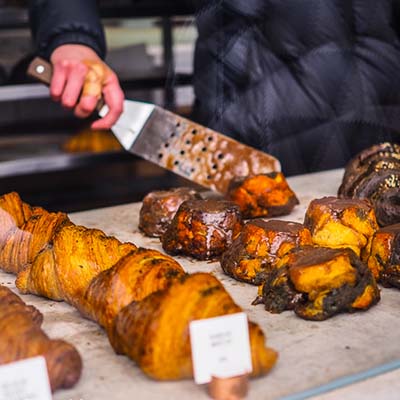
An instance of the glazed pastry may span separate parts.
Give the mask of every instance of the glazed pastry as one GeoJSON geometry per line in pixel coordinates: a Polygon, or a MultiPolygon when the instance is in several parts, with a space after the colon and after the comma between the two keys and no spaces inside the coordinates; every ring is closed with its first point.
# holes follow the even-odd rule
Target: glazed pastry
{"type": "Polygon", "coordinates": [[[396,287],[400,289],[400,223],[393,225],[387,226],[377,231],[373,237],[370,255],[368,259],[368,265],[374,274],[375,278],[385,287],[396,287]]]}
{"type": "Polygon", "coordinates": [[[342,183],[338,191],[339,197],[362,198],[366,198],[370,200],[374,206],[378,222],[380,226],[395,224],[400,222],[400,145],[392,143],[382,143],[366,149],[353,158],[346,167],[342,183]]]}
{"type": "Polygon", "coordinates": [[[180,254],[203,260],[217,259],[229,247],[235,238],[239,235],[242,225],[242,221],[239,208],[235,203],[229,201],[209,199],[210,200],[189,200],[182,203],[168,228],[161,239],[164,250],[170,254],[180,254]]]}
{"type": "Polygon", "coordinates": [[[368,200],[356,199],[341,199],[334,197],[326,197],[311,201],[306,212],[304,224],[311,232],[314,245],[336,248],[349,247],[359,256],[364,260],[368,257],[372,238],[378,227],[373,207],[368,200]]]}
{"type": "Polygon", "coordinates": [[[290,250],[295,247],[312,244],[311,234],[309,230],[299,223],[277,220],[252,220],[245,224],[239,236],[221,257],[221,266],[224,272],[237,280],[259,285],[267,276],[275,266],[276,262],[290,250]]]}
{"type": "Polygon", "coordinates": [[[52,391],[62,388],[69,388],[75,385],[80,378],[82,367],[82,362],[79,354],[75,348],[70,344],[62,340],[50,340],[41,328],[43,317],[41,313],[33,306],[28,306],[16,295],[9,289],[0,285],[0,365],[20,360],[37,356],[43,356],[46,360],[49,379],[52,391]]]}
{"type": "Polygon", "coordinates": [[[253,304],[264,303],[267,311],[278,313],[288,310],[293,310],[299,317],[310,320],[322,321],[340,312],[353,312],[361,310],[366,310],[379,301],[380,294],[371,270],[357,256],[350,248],[336,249],[321,247],[306,246],[302,248],[295,248],[280,261],[279,266],[269,276],[261,288],[261,297],[257,298],[253,304]]]}
{"type": "MultiPolygon", "coordinates": [[[[165,290],[154,293],[139,302],[133,302],[120,311],[116,317],[113,333],[109,335],[110,341],[117,354],[125,354],[135,361],[147,375],[154,379],[161,380],[173,380],[193,377],[193,371],[189,333],[189,323],[194,320],[215,317],[243,311],[235,303],[219,281],[210,274],[202,273],[190,274],[177,280],[165,290]]],[[[252,376],[262,375],[269,371],[276,362],[277,354],[271,349],[265,346],[265,337],[258,325],[249,322],[249,331],[253,369],[252,376]]]]}
{"type": "Polygon", "coordinates": [[[226,197],[232,201],[239,205],[243,218],[272,217],[286,215],[290,213],[299,202],[295,194],[289,186],[284,176],[281,172],[270,172],[272,173],[262,174],[252,176],[235,178],[231,182],[226,197]]]}
{"type": "Polygon", "coordinates": [[[145,196],[140,210],[139,221],[139,228],[146,236],[153,237],[161,237],[165,232],[176,213],[179,207],[184,201],[194,199],[199,199],[200,197],[199,193],[194,189],[186,187],[182,187],[163,191],[154,191],[145,196]]]}
{"type": "Polygon", "coordinates": [[[184,275],[184,270],[174,259],[155,250],[145,249],[141,248],[124,256],[113,267],[102,272],[95,277],[90,283],[85,295],[84,304],[77,306],[81,313],[97,322],[108,331],[112,325],[114,319],[121,309],[133,301],[139,301],[152,293],[165,288],[169,285],[176,279],[184,275]]]}

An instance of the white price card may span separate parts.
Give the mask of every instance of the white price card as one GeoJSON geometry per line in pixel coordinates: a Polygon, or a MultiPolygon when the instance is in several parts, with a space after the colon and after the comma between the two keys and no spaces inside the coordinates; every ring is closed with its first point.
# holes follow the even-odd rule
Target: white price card
{"type": "Polygon", "coordinates": [[[212,376],[220,378],[227,378],[246,374],[252,372],[252,366],[247,317],[245,313],[237,313],[218,317],[192,321],[189,325],[195,383],[199,384],[203,384],[211,381],[212,376]]]}
{"type": "Polygon", "coordinates": [[[45,357],[39,356],[7,364],[0,366],[0,400],[50,400],[52,399],[50,386],[45,357]]]}

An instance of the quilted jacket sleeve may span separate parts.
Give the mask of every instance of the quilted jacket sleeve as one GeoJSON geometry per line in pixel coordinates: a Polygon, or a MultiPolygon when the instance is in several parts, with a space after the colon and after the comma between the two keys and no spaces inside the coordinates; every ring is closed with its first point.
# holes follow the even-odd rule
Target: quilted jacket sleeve
{"type": "Polygon", "coordinates": [[[63,44],[71,43],[87,45],[93,49],[100,57],[104,58],[106,50],[105,37],[98,13],[97,5],[95,0],[30,0],[30,19],[32,32],[38,54],[48,59],[54,49],[63,44]]]}
{"type": "Polygon", "coordinates": [[[392,25],[395,30],[396,31],[398,36],[400,36],[400,0],[393,0],[392,6],[393,8],[393,16],[392,25]]]}

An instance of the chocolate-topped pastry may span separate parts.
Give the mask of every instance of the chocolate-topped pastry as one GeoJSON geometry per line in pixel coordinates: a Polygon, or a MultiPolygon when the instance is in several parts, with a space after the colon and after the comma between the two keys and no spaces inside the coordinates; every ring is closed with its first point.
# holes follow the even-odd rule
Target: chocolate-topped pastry
{"type": "Polygon", "coordinates": [[[272,173],[260,174],[251,176],[234,178],[230,183],[226,197],[239,205],[243,218],[272,217],[289,214],[299,202],[295,194],[289,186],[284,176],[281,172],[270,172],[272,173]]]}
{"type": "Polygon", "coordinates": [[[377,231],[373,237],[370,256],[368,259],[368,265],[374,274],[376,279],[385,287],[396,287],[400,289],[400,223],[384,227],[377,231]]]}
{"type": "Polygon", "coordinates": [[[260,219],[250,221],[245,224],[239,236],[222,256],[221,261],[221,267],[226,274],[238,280],[258,285],[262,282],[274,267],[277,261],[293,248],[304,245],[312,245],[311,232],[300,223],[277,220],[273,220],[265,221],[260,219]]]}
{"type": "MultiPolygon", "coordinates": [[[[400,223],[400,190],[399,182],[400,174],[394,182],[398,182],[395,184],[399,187],[387,188],[377,193],[377,195],[372,198],[378,223],[383,227],[389,225],[400,223]]],[[[389,180],[392,178],[388,178],[389,180]]]]}
{"type": "Polygon", "coordinates": [[[374,206],[378,222],[380,226],[384,226],[400,222],[400,145],[392,143],[382,143],[366,149],[353,158],[346,167],[342,183],[338,191],[339,197],[366,198],[370,200],[374,206]]]}
{"type": "Polygon", "coordinates": [[[360,310],[366,310],[379,301],[380,294],[371,270],[357,256],[350,248],[335,249],[322,247],[305,246],[301,248],[293,248],[280,262],[278,268],[274,269],[261,288],[262,297],[257,299],[253,304],[265,303],[265,309],[276,314],[287,310],[293,310],[299,317],[310,320],[321,321],[341,312],[354,312],[360,310]]]}
{"type": "Polygon", "coordinates": [[[164,233],[171,222],[175,214],[179,207],[184,201],[192,199],[199,199],[200,195],[196,190],[188,187],[181,187],[168,190],[151,192],[145,196],[140,212],[139,221],[139,228],[146,236],[153,237],[160,237],[164,233]]]}
{"type": "Polygon", "coordinates": [[[313,243],[320,246],[336,248],[349,247],[359,256],[364,260],[368,257],[373,234],[379,228],[376,219],[374,210],[371,203],[366,199],[361,199],[339,198],[330,196],[311,201],[306,212],[304,224],[311,231],[313,243]]]}
{"type": "Polygon", "coordinates": [[[168,228],[161,239],[164,250],[171,254],[181,254],[202,260],[214,259],[219,257],[239,234],[242,226],[242,220],[239,208],[235,203],[224,200],[206,199],[208,200],[189,200],[182,203],[168,228]]]}

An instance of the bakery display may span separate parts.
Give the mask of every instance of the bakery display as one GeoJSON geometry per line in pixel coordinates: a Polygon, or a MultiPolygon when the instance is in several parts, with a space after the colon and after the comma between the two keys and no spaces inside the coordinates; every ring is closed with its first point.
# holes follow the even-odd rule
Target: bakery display
{"type": "Polygon", "coordinates": [[[334,249],[323,247],[306,246],[301,248],[296,248],[289,252],[280,262],[278,267],[269,276],[262,286],[261,295],[255,300],[254,304],[263,303],[268,311],[278,313],[288,310],[293,310],[300,318],[319,321],[324,320],[342,312],[354,312],[368,309],[379,301],[380,293],[372,273],[365,263],[349,248],[334,249]]]}
{"type": "Polygon", "coordinates": [[[181,204],[186,200],[199,199],[200,197],[199,193],[194,189],[186,187],[181,187],[168,190],[158,191],[151,192],[144,197],[139,216],[139,228],[144,235],[151,237],[159,237],[163,235],[171,222],[181,204]]]}
{"type": "MultiPolygon", "coordinates": [[[[193,320],[213,317],[240,312],[241,308],[235,304],[231,297],[218,280],[210,274],[204,273],[197,273],[190,275],[183,276],[166,289],[152,294],[140,302],[134,302],[122,309],[116,318],[113,333],[109,335],[111,343],[116,352],[120,354],[126,354],[135,361],[147,375],[155,379],[162,380],[180,379],[192,377],[193,372],[188,324],[193,320]]],[[[275,364],[277,356],[276,352],[269,348],[265,347],[265,337],[258,325],[249,322],[249,333],[253,368],[252,376],[264,375],[275,364]]]]}
{"type": "Polygon", "coordinates": [[[272,173],[261,174],[243,177],[234,178],[230,183],[226,196],[226,198],[234,202],[239,205],[243,218],[272,217],[286,215],[290,213],[299,202],[295,194],[289,186],[284,176],[281,172],[270,172],[272,173]]]}
{"type": "Polygon", "coordinates": [[[368,257],[370,249],[371,242],[373,235],[378,228],[374,210],[370,202],[365,199],[344,199],[330,196],[319,199],[312,200],[309,205],[305,214],[304,225],[310,230],[314,244],[320,246],[336,248],[349,247],[359,256],[364,260],[368,257]]]}
{"type": "Polygon", "coordinates": [[[239,206],[230,201],[211,199],[204,200],[189,200],[182,203],[168,228],[161,238],[163,249],[168,253],[174,255],[180,254],[192,257],[201,260],[211,260],[220,257],[224,251],[228,248],[241,231],[242,221],[239,206]]]}
{"type": "Polygon", "coordinates": [[[21,299],[9,289],[0,285],[0,365],[36,356],[43,356],[46,361],[50,385],[53,392],[61,388],[69,388],[75,385],[78,381],[81,375],[82,365],[81,357],[75,348],[70,344],[62,340],[50,340],[41,328],[43,317],[41,313],[35,307],[26,305],[21,299]]]}
{"type": "Polygon", "coordinates": [[[368,260],[368,265],[377,280],[385,287],[396,287],[400,289],[400,223],[398,224],[390,225],[380,229],[375,234],[372,241],[371,250],[368,260]]]}
{"type": "MultiPolygon", "coordinates": [[[[41,246],[33,246],[29,262],[22,268],[16,266],[8,270],[17,274],[16,285],[21,292],[40,295],[55,300],[63,300],[74,306],[85,316],[97,322],[104,327],[115,350],[132,358],[148,376],[158,380],[192,378],[190,345],[187,338],[190,321],[241,311],[219,281],[209,273],[188,275],[174,259],[155,250],[137,248],[133,243],[121,243],[117,238],[106,236],[102,231],[79,226],[66,219],[56,224],[54,215],[41,209],[41,217],[37,218],[36,209],[30,207],[20,199],[17,194],[0,196],[0,206],[5,205],[0,217],[8,223],[0,227],[0,236],[10,249],[18,252],[21,248],[21,242],[12,232],[29,226],[29,233],[41,246]]],[[[206,201],[207,209],[213,211],[205,216],[205,222],[212,223],[219,233],[232,226],[231,236],[240,230],[241,220],[237,205],[227,202],[206,201]]],[[[253,363],[253,377],[265,374],[275,363],[277,357],[276,352],[266,346],[264,334],[258,326],[250,322],[250,338],[253,363]]],[[[211,231],[206,240],[222,240],[211,231]]]]}
{"type": "Polygon", "coordinates": [[[355,156],[346,166],[344,175],[337,194],[341,197],[360,198],[366,198],[370,200],[374,206],[378,222],[380,226],[384,226],[394,224],[400,222],[400,145],[393,143],[380,143],[364,150],[355,156]]]}
{"type": "Polygon", "coordinates": [[[261,219],[249,221],[245,224],[239,236],[223,254],[221,258],[221,267],[226,274],[238,280],[258,285],[264,280],[275,266],[278,260],[282,257],[290,250],[295,247],[312,244],[311,233],[305,226],[299,223],[277,220],[273,220],[265,221],[261,219]]]}

